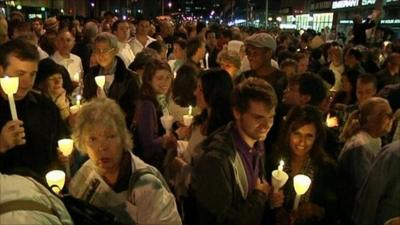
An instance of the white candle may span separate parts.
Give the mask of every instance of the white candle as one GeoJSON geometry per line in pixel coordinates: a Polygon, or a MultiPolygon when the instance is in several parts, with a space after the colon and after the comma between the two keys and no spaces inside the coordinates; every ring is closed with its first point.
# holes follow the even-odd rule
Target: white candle
{"type": "Polygon", "coordinates": [[[52,190],[57,193],[57,194],[61,192],[62,188],[64,187],[65,181],[65,174],[63,171],[59,170],[53,170],[49,172],[45,175],[47,183],[52,190]]]}
{"type": "Polygon", "coordinates": [[[307,191],[309,188],[311,183],[311,179],[307,176],[302,174],[298,174],[300,175],[296,175],[293,179],[293,183],[296,194],[296,196],[293,207],[293,210],[296,210],[298,207],[300,201],[301,195],[302,195],[307,192],[307,191]]]}
{"type": "Polygon", "coordinates": [[[105,76],[103,75],[99,76],[97,76],[95,77],[95,81],[98,86],[99,87],[100,87],[101,94],[103,97],[106,96],[104,89],[105,81],[105,76]]]}
{"type": "Polygon", "coordinates": [[[188,115],[192,115],[192,106],[190,105],[189,104],[188,115]]]}
{"type": "Polygon", "coordinates": [[[205,55],[205,62],[206,66],[205,64],[207,70],[208,68],[209,70],[209,63],[208,62],[209,58],[209,54],[208,51],[205,55]]]}
{"type": "Polygon", "coordinates": [[[64,156],[68,156],[72,153],[73,149],[73,140],[71,139],[60,139],[58,142],[58,146],[60,150],[63,154],[64,156]]]}
{"type": "Polygon", "coordinates": [[[338,118],[334,116],[332,118],[328,112],[328,114],[326,118],[326,123],[327,127],[331,128],[333,127],[337,127],[338,125],[338,118]]]}
{"type": "Polygon", "coordinates": [[[164,114],[160,119],[164,129],[165,129],[166,133],[169,134],[171,132],[174,118],[172,117],[174,116],[164,114]]]}
{"type": "Polygon", "coordinates": [[[282,160],[281,159],[278,167],[278,171],[281,172],[283,171],[284,161],[282,160]]]}
{"type": "Polygon", "coordinates": [[[80,97],[82,96],[78,94],[76,98],[77,98],[76,104],[79,109],[80,107],[80,103],[82,102],[80,102],[82,97],[80,97]]]}
{"type": "Polygon", "coordinates": [[[105,76],[103,75],[99,76],[97,76],[95,77],[95,81],[98,86],[99,87],[103,89],[105,84],[105,76]]]}
{"type": "Polygon", "coordinates": [[[10,108],[13,121],[14,120],[18,120],[16,108],[14,99],[13,95],[18,91],[19,82],[19,78],[17,77],[11,77],[5,76],[5,77],[0,79],[1,86],[4,92],[7,94],[10,108]]]}
{"type": "Polygon", "coordinates": [[[80,72],[76,72],[73,77],[73,81],[78,82],[80,81],[80,72]]]}
{"type": "Polygon", "coordinates": [[[62,139],[58,141],[58,144],[59,148],[63,155],[67,157],[67,162],[65,163],[66,171],[66,175],[69,179],[71,176],[70,168],[69,157],[73,150],[73,140],[71,139],[62,139]]]}
{"type": "Polygon", "coordinates": [[[184,125],[188,127],[191,126],[193,120],[192,111],[192,107],[193,106],[189,105],[188,112],[188,114],[183,116],[183,119],[184,125]]]}

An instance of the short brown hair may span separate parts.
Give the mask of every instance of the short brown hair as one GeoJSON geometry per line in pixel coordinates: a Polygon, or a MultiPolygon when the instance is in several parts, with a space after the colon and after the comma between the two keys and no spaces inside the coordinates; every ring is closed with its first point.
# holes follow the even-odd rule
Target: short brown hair
{"type": "Polygon", "coordinates": [[[277,102],[277,97],[274,88],[266,81],[259,78],[250,77],[237,85],[234,89],[232,96],[232,106],[241,113],[247,112],[250,106],[250,101],[255,101],[263,103],[267,108],[272,109],[276,108],[277,102]]]}

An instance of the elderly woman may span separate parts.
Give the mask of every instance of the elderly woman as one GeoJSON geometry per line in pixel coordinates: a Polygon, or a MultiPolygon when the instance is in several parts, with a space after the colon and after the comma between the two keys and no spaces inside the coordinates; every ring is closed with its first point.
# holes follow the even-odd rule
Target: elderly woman
{"type": "Polygon", "coordinates": [[[279,161],[284,159],[285,165],[284,171],[289,175],[288,181],[283,188],[285,199],[284,207],[276,214],[278,222],[277,224],[285,224],[281,220],[288,220],[289,216],[281,216],[288,212],[291,212],[294,224],[336,224],[337,216],[337,192],[336,167],[333,159],[328,157],[323,148],[325,137],[325,131],[321,114],[317,108],[313,106],[307,105],[303,107],[295,106],[289,113],[282,130],[279,144],[276,147],[272,157],[272,161],[267,164],[267,174],[271,174],[276,168],[279,161]],[[293,185],[293,177],[299,174],[303,174],[309,176],[312,181],[310,188],[301,198],[298,210],[292,210],[294,201],[296,194],[293,185]]]}
{"type": "Polygon", "coordinates": [[[78,113],[72,136],[78,149],[89,156],[89,160],[82,166],[72,179],[69,186],[70,193],[75,197],[82,199],[96,206],[106,209],[115,215],[117,219],[126,224],[181,224],[174,197],[160,173],[153,167],[145,163],[130,151],[133,147],[131,136],[127,129],[122,111],[114,101],[107,98],[98,98],[84,105],[78,113]]]}
{"type": "Polygon", "coordinates": [[[136,101],[138,97],[139,87],[139,79],[137,75],[126,67],[122,59],[118,55],[118,40],[113,34],[104,32],[97,35],[94,41],[94,49],[93,53],[98,65],[91,68],[90,72],[85,76],[84,81],[83,97],[87,100],[97,96],[101,93],[105,93],[107,97],[116,100],[125,113],[127,124],[130,127],[135,110],[136,101]],[[105,75],[106,79],[103,92],[96,84],[95,77],[99,75],[105,75]]]}
{"type": "Polygon", "coordinates": [[[235,79],[236,76],[241,73],[240,69],[241,65],[241,61],[239,53],[236,52],[231,50],[223,50],[218,54],[217,59],[217,61],[221,68],[227,71],[232,78],[233,79],[235,79]]]}

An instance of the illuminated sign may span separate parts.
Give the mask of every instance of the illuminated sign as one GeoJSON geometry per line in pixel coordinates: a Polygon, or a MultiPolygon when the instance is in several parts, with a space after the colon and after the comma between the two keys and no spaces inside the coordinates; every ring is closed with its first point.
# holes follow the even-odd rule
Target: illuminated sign
{"type": "Polygon", "coordinates": [[[380,23],[383,24],[400,24],[400,19],[387,19],[385,20],[381,20],[380,23]]]}
{"type": "MultiPolygon", "coordinates": [[[[375,4],[376,0],[362,0],[362,5],[371,5],[375,4]]],[[[395,2],[400,1],[398,0],[386,0],[386,3],[395,2]]]]}
{"type": "MultiPolygon", "coordinates": [[[[400,19],[384,19],[386,20],[381,20],[380,23],[383,24],[400,24],[400,19]]],[[[342,24],[353,24],[353,21],[351,20],[340,20],[339,23],[342,24]]]]}
{"type": "Polygon", "coordinates": [[[343,0],[339,1],[334,1],[332,4],[332,9],[334,9],[345,8],[358,6],[358,0],[343,0]]]}

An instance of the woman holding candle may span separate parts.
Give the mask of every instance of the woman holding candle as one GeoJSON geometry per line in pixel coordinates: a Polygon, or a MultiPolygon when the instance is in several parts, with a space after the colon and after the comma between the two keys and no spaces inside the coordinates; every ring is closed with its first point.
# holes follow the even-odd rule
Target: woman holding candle
{"type": "MultiPolygon", "coordinates": [[[[196,105],[196,98],[194,94],[194,90],[196,89],[198,77],[198,72],[194,67],[187,65],[182,65],[178,71],[175,79],[174,80],[174,84],[172,88],[172,94],[170,99],[169,97],[169,102],[168,107],[170,114],[174,116],[175,121],[183,122],[182,117],[186,114],[188,114],[188,107],[196,105]]],[[[194,114],[197,114],[199,110],[196,106],[194,110],[194,114]]]]}
{"type": "Polygon", "coordinates": [[[279,161],[284,159],[285,165],[284,170],[289,176],[288,182],[283,188],[285,195],[285,201],[284,208],[277,210],[277,224],[282,224],[282,220],[289,218],[285,213],[291,213],[292,222],[296,224],[336,224],[337,198],[337,194],[336,167],[333,160],[328,157],[322,147],[325,140],[325,132],[321,113],[315,107],[307,105],[303,107],[295,107],[289,112],[281,133],[281,138],[279,144],[271,157],[272,161],[267,164],[267,174],[271,174],[276,168],[279,161]],[[311,178],[312,182],[308,191],[301,197],[299,206],[297,210],[292,210],[294,201],[296,194],[293,185],[293,177],[299,174],[304,174],[311,178]]]}
{"type": "Polygon", "coordinates": [[[176,137],[171,133],[167,133],[163,128],[160,118],[165,115],[169,115],[168,106],[168,100],[171,90],[173,76],[172,75],[169,65],[165,62],[158,60],[153,60],[145,65],[143,77],[143,83],[140,92],[140,98],[134,120],[135,126],[135,153],[146,162],[156,167],[161,171],[165,170],[163,165],[166,154],[169,149],[175,149],[177,144],[176,137]]]}
{"type": "Polygon", "coordinates": [[[161,174],[153,167],[145,163],[131,152],[133,145],[131,137],[126,125],[122,110],[114,101],[107,98],[93,100],[82,107],[77,117],[72,136],[78,149],[89,156],[89,160],[76,172],[69,185],[69,191],[74,197],[82,199],[98,207],[106,209],[115,215],[118,220],[124,224],[139,224],[180,225],[181,221],[176,206],[174,198],[161,174]]]}
{"type": "Polygon", "coordinates": [[[225,125],[233,119],[231,108],[231,95],[233,88],[233,83],[228,73],[223,70],[219,69],[217,70],[208,70],[201,73],[197,83],[197,87],[194,93],[196,97],[197,106],[201,111],[200,115],[195,116],[193,125],[187,148],[179,156],[174,159],[173,166],[176,173],[174,182],[176,195],[182,198],[184,209],[184,213],[189,220],[192,213],[190,200],[192,196],[189,191],[191,181],[192,171],[198,160],[203,154],[200,144],[207,136],[222,126],[225,125]]]}
{"type": "Polygon", "coordinates": [[[34,88],[42,92],[42,94],[50,98],[57,106],[60,112],[61,116],[64,120],[68,118],[70,114],[70,101],[67,95],[66,91],[63,87],[63,78],[62,73],[64,72],[65,68],[59,65],[49,58],[45,58],[39,62],[38,70],[35,81],[34,88]]]}

